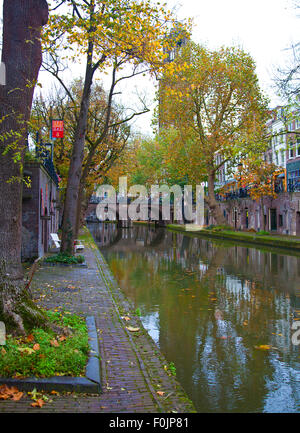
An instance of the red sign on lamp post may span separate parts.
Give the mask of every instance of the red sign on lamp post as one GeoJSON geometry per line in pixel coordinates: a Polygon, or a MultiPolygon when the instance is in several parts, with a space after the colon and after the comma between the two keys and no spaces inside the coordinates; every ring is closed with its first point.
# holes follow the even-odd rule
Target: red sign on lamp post
{"type": "Polygon", "coordinates": [[[62,120],[52,120],[52,138],[63,138],[64,136],[64,121],[62,120]]]}

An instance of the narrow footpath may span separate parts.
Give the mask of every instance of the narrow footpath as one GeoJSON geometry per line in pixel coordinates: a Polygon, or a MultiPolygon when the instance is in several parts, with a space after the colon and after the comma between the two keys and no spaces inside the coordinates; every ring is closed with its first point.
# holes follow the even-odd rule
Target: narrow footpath
{"type": "Polygon", "coordinates": [[[71,394],[50,395],[52,402],[47,403],[41,408],[31,407],[32,400],[26,395],[20,401],[0,400],[0,412],[84,412],[133,413],[137,412],[160,413],[185,413],[196,412],[193,405],[176,379],[168,370],[168,363],[143,327],[140,320],[133,311],[133,307],[121,292],[104,259],[89,233],[86,229],[82,238],[85,245],[84,254],[87,267],[75,266],[52,266],[42,265],[36,273],[32,285],[33,296],[38,304],[48,309],[62,310],[95,317],[100,347],[102,391],[101,395],[71,394]],[[126,328],[131,326],[140,328],[139,332],[131,332],[126,328]]]}

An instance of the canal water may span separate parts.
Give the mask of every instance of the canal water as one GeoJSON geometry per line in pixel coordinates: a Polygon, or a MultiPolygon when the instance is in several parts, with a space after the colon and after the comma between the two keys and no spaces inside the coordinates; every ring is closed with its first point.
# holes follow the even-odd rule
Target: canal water
{"type": "Polygon", "coordinates": [[[293,323],[300,318],[300,257],[226,242],[218,242],[194,236],[188,236],[160,228],[156,229],[137,225],[132,228],[119,229],[113,224],[90,224],[89,228],[120,286],[127,296],[140,311],[143,324],[169,362],[174,362],[177,377],[199,412],[300,412],[300,344],[300,337],[292,327],[293,323]]]}

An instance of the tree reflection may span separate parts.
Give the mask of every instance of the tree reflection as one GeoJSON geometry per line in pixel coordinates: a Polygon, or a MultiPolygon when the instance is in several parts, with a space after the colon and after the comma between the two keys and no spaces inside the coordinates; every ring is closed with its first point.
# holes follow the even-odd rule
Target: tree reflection
{"type": "Polygon", "coordinates": [[[111,234],[112,245],[105,244],[104,252],[112,270],[126,294],[142,312],[142,319],[146,327],[158,338],[157,342],[168,360],[175,362],[178,378],[200,412],[215,411],[225,412],[286,411],[296,411],[300,401],[297,391],[300,382],[298,347],[291,345],[291,324],[299,308],[300,258],[254,248],[242,247],[227,243],[213,242],[208,240],[141,226],[124,231],[115,243],[115,234],[111,234]],[[286,398],[282,398],[279,390],[286,390],[286,398]],[[270,346],[270,350],[259,350],[260,346],[270,346]]]}

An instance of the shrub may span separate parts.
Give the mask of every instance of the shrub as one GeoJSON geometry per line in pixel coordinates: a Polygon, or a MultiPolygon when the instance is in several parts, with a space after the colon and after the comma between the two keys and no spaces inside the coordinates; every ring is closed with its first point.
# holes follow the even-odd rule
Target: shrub
{"type": "Polygon", "coordinates": [[[46,258],[44,261],[48,263],[60,263],[73,264],[77,264],[84,263],[85,259],[83,255],[74,256],[63,253],[59,253],[52,256],[46,258]]]}
{"type": "Polygon", "coordinates": [[[246,232],[253,233],[257,233],[257,231],[253,228],[249,228],[251,229],[247,229],[246,232]]]}
{"type": "Polygon", "coordinates": [[[270,233],[266,231],[262,230],[261,230],[257,232],[257,235],[260,236],[270,235],[270,233]]]}
{"type": "Polygon", "coordinates": [[[233,227],[232,227],[228,225],[215,225],[217,226],[212,225],[206,228],[215,232],[224,231],[230,231],[234,230],[233,227]]]}

